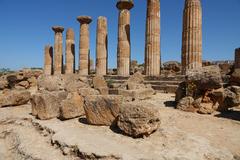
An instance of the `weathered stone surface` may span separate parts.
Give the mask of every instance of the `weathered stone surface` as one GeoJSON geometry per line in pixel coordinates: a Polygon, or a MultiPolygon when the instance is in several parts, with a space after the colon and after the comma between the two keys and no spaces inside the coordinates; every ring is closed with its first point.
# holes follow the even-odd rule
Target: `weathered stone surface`
{"type": "Polygon", "coordinates": [[[223,96],[223,100],[220,101],[223,102],[219,104],[218,110],[220,111],[224,111],[228,110],[228,108],[236,107],[240,105],[240,101],[235,93],[230,90],[226,88],[224,90],[223,96]]]}
{"type": "Polygon", "coordinates": [[[183,13],[183,22],[182,43],[182,74],[186,74],[186,71],[190,69],[197,69],[202,67],[202,12],[201,1],[199,0],[185,0],[185,5],[183,13]]]}
{"type": "Polygon", "coordinates": [[[211,103],[201,103],[199,107],[199,110],[197,112],[201,114],[211,114],[216,110],[213,108],[213,104],[211,103]]]}
{"type": "Polygon", "coordinates": [[[13,89],[18,88],[27,89],[18,84],[24,83],[26,84],[28,82],[30,85],[26,88],[28,89],[30,87],[35,87],[37,86],[36,82],[36,78],[38,78],[42,73],[42,71],[41,70],[37,70],[26,69],[22,70],[12,73],[2,76],[0,82],[0,84],[2,80],[4,85],[6,88],[13,89]],[[22,81],[26,81],[26,82],[22,82],[22,81]]]}
{"type": "Polygon", "coordinates": [[[150,104],[146,103],[136,103],[130,102],[132,103],[125,103],[121,105],[119,115],[117,121],[117,126],[126,134],[133,137],[137,137],[148,136],[155,131],[160,127],[160,115],[159,110],[150,104]]]}
{"type": "Polygon", "coordinates": [[[186,82],[181,82],[178,86],[178,87],[175,94],[175,101],[178,102],[180,101],[178,100],[180,100],[186,96],[186,82]]]}
{"type": "Polygon", "coordinates": [[[77,74],[71,74],[64,76],[65,90],[69,92],[76,92],[80,89],[78,88],[84,88],[89,87],[89,83],[83,78],[77,74]]]}
{"type": "MultiPolygon", "coordinates": [[[[109,128],[109,126],[95,127],[97,126],[86,125],[82,119],[76,119],[64,122],[56,119],[45,121],[38,120],[29,115],[30,108],[27,104],[23,107],[15,107],[0,109],[0,119],[1,123],[0,127],[1,145],[1,159],[6,160],[12,157],[15,160],[31,158],[41,160],[61,160],[80,159],[86,159],[117,160],[121,159],[126,160],[183,160],[235,160],[239,157],[240,127],[238,121],[230,119],[221,118],[217,118],[213,116],[202,116],[181,112],[160,106],[159,102],[164,100],[174,101],[173,95],[159,93],[159,98],[154,105],[158,105],[161,113],[161,124],[159,129],[147,138],[134,139],[123,135],[118,134],[109,128]]],[[[237,112],[230,112],[223,115],[238,115],[237,112]]]]}
{"type": "Polygon", "coordinates": [[[235,70],[232,74],[230,80],[231,85],[235,85],[240,86],[240,68],[239,68],[235,69],[235,70]]]}
{"type": "Polygon", "coordinates": [[[179,62],[175,61],[169,61],[164,63],[163,62],[163,66],[164,70],[172,71],[176,73],[180,71],[181,69],[181,64],[179,62]]]}
{"type": "Polygon", "coordinates": [[[61,102],[60,113],[60,119],[66,120],[64,119],[69,119],[81,116],[85,114],[83,106],[84,106],[84,98],[77,93],[78,92],[72,92],[74,93],[69,93],[66,99],[61,102]]]}
{"type": "Polygon", "coordinates": [[[53,50],[52,46],[48,45],[46,45],[44,49],[44,74],[48,75],[52,75],[53,73],[53,50]]]}
{"type": "Polygon", "coordinates": [[[80,88],[78,91],[79,95],[83,96],[84,97],[92,95],[99,95],[100,94],[98,90],[91,88],[80,88]]]}
{"type": "Polygon", "coordinates": [[[222,77],[218,66],[208,66],[197,70],[188,70],[186,81],[180,84],[176,93],[176,102],[178,102],[177,108],[186,111],[197,112],[203,114],[210,114],[217,110],[220,111],[225,111],[230,108],[239,106],[240,103],[239,98],[239,91],[238,86],[231,86],[227,88],[223,88],[222,83],[222,77]]]}
{"type": "Polygon", "coordinates": [[[153,87],[144,84],[144,79],[143,75],[139,72],[136,72],[134,75],[130,76],[130,78],[118,88],[118,93],[119,95],[123,95],[125,97],[129,97],[133,100],[143,100],[151,97],[155,92],[152,88],[153,87]]]}
{"type": "Polygon", "coordinates": [[[93,78],[93,87],[99,91],[101,93],[99,94],[106,95],[107,95],[109,90],[106,82],[103,76],[96,76],[94,77],[93,78]]]}
{"type": "Polygon", "coordinates": [[[85,103],[84,108],[87,120],[89,124],[98,125],[104,125],[108,126],[112,125],[118,115],[119,111],[120,104],[122,103],[123,99],[123,97],[122,96],[112,95],[98,95],[96,96],[87,96],[85,99],[85,103]]]}
{"type": "Polygon", "coordinates": [[[160,68],[161,64],[160,57],[160,1],[158,0],[147,0],[147,12],[146,25],[146,29],[145,52],[145,72],[147,76],[159,76],[160,74],[160,68]]]}
{"type": "Polygon", "coordinates": [[[189,97],[185,97],[180,100],[176,107],[176,108],[181,110],[184,111],[191,112],[195,112],[196,110],[196,109],[193,105],[194,99],[192,97],[188,96],[189,97]]]}
{"type": "Polygon", "coordinates": [[[129,79],[119,87],[122,89],[126,89],[130,90],[135,89],[139,89],[146,88],[144,84],[144,79],[143,75],[139,72],[137,72],[135,73],[129,77],[129,79]]]}
{"type": "Polygon", "coordinates": [[[118,90],[118,94],[123,96],[126,97],[131,97],[132,100],[142,100],[146,99],[151,98],[151,96],[156,92],[151,88],[141,88],[143,89],[128,90],[120,89],[118,90]]]}
{"type": "Polygon", "coordinates": [[[107,22],[107,18],[105,17],[100,16],[99,18],[98,16],[97,28],[97,32],[96,49],[96,74],[99,75],[105,75],[107,74],[107,70],[108,60],[107,61],[108,55],[108,39],[107,22]]]}
{"type": "Polygon", "coordinates": [[[28,103],[28,102],[30,99],[30,92],[26,91],[10,90],[12,91],[8,91],[0,94],[0,107],[15,106],[22,105],[28,103]]]}
{"type": "Polygon", "coordinates": [[[64,80],[62,75],[56,75],[50,76],[46,75],[42,75],[38,78],[37,82],[39,91],[40,90],[55,91],[57,91],[64,90],[65,86],[64,80]]]}
{"type": "Polygon", "coordinates": [[[240,86],[230,86],[229,88],[232,92],[236,94],[238,100],[240,101],[240,86]]]}
{"type": "Polygon", "coordinates": [[[118,26],[118,38],[117,57],[117,74],[121,76],[128,76],[130,73],[130,57],[131,53],[130,44],[130,10],[134,5],[132,0],[127,0],[129,1],[123,0],[118,0],[116,7],[119,9],[118,26]]]}
{"type": "Polygon", "coordinates": [[[37,116],[39,119],[44,120],[55,118],[59,117],[60,113],[60,109],[61,103],[67,96],[67,92],[63,91],[55,91],[51,92],[47,91],[41,91],[41,92],[34,94],[31,98],[32,110],[32,114],[37,116]]]}
{"type": "Polygon", "coordinates": [[[8,81],[5,79],[0,79],[0,90],[2,90],[8,87],[8,81]]]}
{"type": "Polygon", "coordinates": [[[217,89],[222,87],[222,79],[219,67],[217,66],[205,66],[207,67],[200,68],[196,70],[188,70],[187,75],[187,87],[190,89],[189,87],[191,87],[190,85],[194,85],[195,86],[191,86],[194,87],[198,90],[206,90],[217,89]]]}
{"type": "Polygon", "coordinates": [[[64,28],[60,26],[56,26],[52,27],[52,28],[55,33],[54,48],[54,74],[62,74],[63,72],[63,37],[62,33],[64,30],[64,28]]]}
{"type": "Polygon", "coordinates": [[[30,87],[30,85],[28,81],[22,81],[18,83],[18,85],[24,87],[26,89],[30,87]]]}
{"type": "Polygon", "coordinates": [[[80,29],[79,52],[79,74],[82,75],[88,75],[89,73],[89,55],[90,51],[89,40],[89,25],[92,21],[92,18],[88,16],[81,16],[77,17],[78,22],[79,20],[80,25],[80,29]]]}
{"type": "Polygon", "coordinates": [[[144,82],[144,78],[142,74],[140,72],[136,72],[134,75],[130,76],[130,77],[127,81],[129,82],[142,83],[144,82]]]}
{"type": "Polygon", "coordinates": [[[66,56],[65,73],[67,74],[71,74],[75,73],[75,47],[74,32],[72,28],[70,28],[67,30],[66,37],[66,56]]]}
{"type": "Polygon", "coordinates": [[[89,87],[89,84],[77,74],[69,74],[65,75],[53,75],[51,76],[43,75],[38,78],[38,86],[39,90],[57,91],[64,90],[68,91],[69,92],[76,92],[80,89],[78,88],[84,88],[89,87]]]}
{"type": "Polygon", "coordinates": [[[33,76],[33,77],[28,78],[27,81],[29,82],[30,86],[30,87],[34,87],[37,86],[37,78],[33,76]]]}

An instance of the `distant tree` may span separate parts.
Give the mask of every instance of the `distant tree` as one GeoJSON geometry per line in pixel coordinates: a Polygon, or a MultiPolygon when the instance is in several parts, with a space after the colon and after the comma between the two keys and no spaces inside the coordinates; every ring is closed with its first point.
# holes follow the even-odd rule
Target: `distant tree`
{"type": "Polygon", "coordinates": [[[40,67],[32,67],[31,70],[42,70],[42,68],[40,67]]]}
{"type": "Polygon", "coordinates": [[[9,68],[0,68],[0,73],[7,73],[11,71],[9,68]]]}

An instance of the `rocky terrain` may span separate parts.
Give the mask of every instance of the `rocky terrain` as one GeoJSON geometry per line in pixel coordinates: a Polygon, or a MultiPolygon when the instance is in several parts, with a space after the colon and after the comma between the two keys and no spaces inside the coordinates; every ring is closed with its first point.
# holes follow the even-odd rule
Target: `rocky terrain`
{"type": "Polygon", "coordinates": [[[218,159],[223,160],[238,160],[240,157],[240,136],[240,119],[239,110],[230,111],[227,115],[216,113],[213,115],[200,115],[192,113],[184,112],[174,109],[171,104],[174,99],[174,95],[159,93],[147,101],[158,107],[161,114],[161,127],[154,133],[148,137],[137,139],[122,135],[119,130],[111,129],[106,126],[95,126],[87,124],[85,116],[66,121],[62,121],[58,119],[54,119],[43,121],[34,118],[31,114],[31,105],[29,104],[16,107],[0,108],[0,127],[0,146],[1,160],[16,160],[29,159],[40,160],[83,159],[162,159],[173,160],[177,159],[212,160],[218,159]]]}
{"type": "Polygon", "coordinates": [[[1,82],[6,84],[1,91],[0,102],[0,160],[62,160],[95,159],[112,160],[119,159],[134,160],[138,159],[171,160],[181,159],[192,160],[240,160],[240,113],[238,88],[239,76],[238,69],[233,73],[227,84],[223,83],[219,69],[212,66],[197,72],[190,72],[186,80],[180,84],[177,94],[163,93],[154,91],[149,84],[144,83],[144,78],[139,71],[119,86],[116,94],[109,94],[109,89],[104,77],[99,76],[91,77],[84,77],[77,74],[71,75],[55,75],[49,76],[41,74],[25,74],[26,71],[2,76],[1,82]],[[35,83],[26,88],[16,87],[24,80],[32,79],[36,79],[35,83]],[[211,93],[221,89],[220,95],[224,95],[221,100],[213,101],[211,93]],[[19,77],[19,73],[23,76],[12,83],[8,77],[19,77]],[[198,108],[193,102],[200,98],[198,108]],[[185,101],[186,97],[193,101],[185,101]],[[188,87],[194,84],[195,88],[188,87]],[[203,86],[208,87],[207,91],[203,86]],[[226,108],[219,107],[223,105],[226,108]]]}

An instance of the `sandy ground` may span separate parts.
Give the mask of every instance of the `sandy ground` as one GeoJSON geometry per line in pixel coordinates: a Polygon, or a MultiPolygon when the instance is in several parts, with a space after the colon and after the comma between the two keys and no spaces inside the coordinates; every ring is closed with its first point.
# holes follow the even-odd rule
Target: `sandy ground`
{"type": "Polygon", "coordinates": [[[158,107],[161,112],[161,125],[160,129],[147,138],[135,139],[123,135],[116,129],[111,129],[108,127],[87,125],[84,117],[74,119],[66,121],[61,121],[57,119],[42,121],[35,119],[31,114],[31,105],[27,105],[15,107],[0,108],[0,160],[64,160],[93,159],[101,159],[112,160],[119,159],[134,160],[138,159],[151,160],[240,160],[240,111],[235,110],[225,114],[215,113],[215,115],[202,115],[194,113],[190,113],[184,112],[174,109],[173,104],[174,98],[174,94],[167,94],[159,93],[147,101],[158,107]]]}

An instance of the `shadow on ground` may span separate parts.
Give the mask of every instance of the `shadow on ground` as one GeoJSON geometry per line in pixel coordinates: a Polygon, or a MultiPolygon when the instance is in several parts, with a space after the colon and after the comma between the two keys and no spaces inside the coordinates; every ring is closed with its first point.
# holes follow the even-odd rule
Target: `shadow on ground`
{"type": "Polygon", "coordinates": [[[175,108],[176,106],[176,102],[174,101],[168,101],[164,102],[164,103],[166,107],[170,107],[175,108]]]}
{"type": "Polygon", "coordinates": [[[240,121],[240,111],[236,111],[230,110],[231,111],[224,112],[218,113],[220,114],[215,115],[215,117],[224,118],[230,119],[238,121],[240,121]]]}
{"type": "Polygon", "coordinates": [[[89,125],[86,118],[85,117],[81,117],[81,119],[80,117],[78,121],[83,124],[88,125],[89,125]]]}

